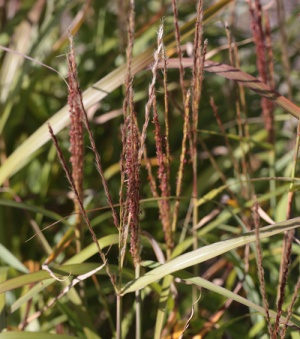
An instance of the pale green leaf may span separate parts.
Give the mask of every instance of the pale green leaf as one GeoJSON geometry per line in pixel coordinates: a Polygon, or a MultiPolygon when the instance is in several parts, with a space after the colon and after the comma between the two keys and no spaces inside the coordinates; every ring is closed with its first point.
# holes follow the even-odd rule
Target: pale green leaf
{"type": "MultiPolygon", "coordinates": [[[[147,273],[143,276],[125,285],[122,290],[122,295],[141,289],[155,281],[161,279],[167,275],[184,269],[188,267],[193,266],[205,261],[216,257],[224,253],[255,241],[255,235],[253,232],[249,232],[238,237],[224,241],[218,242],[184,254],[171,260],[171,261],[156,268],[147,273]]],[[[294,229],[300,226],[300,217],[267,226],[260,229],[260,233],[259,235],[260,239],[264,239],[288,230],[294,229]]]]}
{"type": "Polygon", "coordinates": [[[0,259],[11,267],[12,267],[19,271],[24,273],[28,273],[29,272],[27,268],[5,247],[0,243],[0,259]]]}

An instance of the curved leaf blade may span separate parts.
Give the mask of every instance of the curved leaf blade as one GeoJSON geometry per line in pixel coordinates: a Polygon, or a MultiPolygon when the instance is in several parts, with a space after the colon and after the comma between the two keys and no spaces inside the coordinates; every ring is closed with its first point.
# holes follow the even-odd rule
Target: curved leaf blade
{"type": "Polygon", "coordinates": [[[0,259],[2,259],[2,261],[19,271],[23,273],[27,273],[30,271],[16,258],[17,257],[13,254],[5,247],[0,243],[0,259]]]}
{"type": "MultiPolygon", "coordinates": [[[[121,296],[143,288],[148,285],[170,274],[184,269],[215,257],[231,250],[255,241],[255,236],[254,232],[249,232],[236,238],[218,242],[184,254],[152,270],[141,277],[126,284],[121,291],[121,296]]],[[[296,228],[300,226],[300,217],[288,220],[261,228],[259,236],[262,239],[296,228]]]]}

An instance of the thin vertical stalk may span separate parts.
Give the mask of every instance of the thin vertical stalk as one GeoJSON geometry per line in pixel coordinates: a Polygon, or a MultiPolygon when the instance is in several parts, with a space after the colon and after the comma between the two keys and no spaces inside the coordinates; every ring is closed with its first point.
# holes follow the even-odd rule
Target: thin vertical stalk
{"type": "MultiPolygon", "coordinates": [[[[242,112],[240,100],[240,95],[239,90],[243,87],[236,83],[233,83],[234,89],[233,93],[235,104],[236,118],[238,129],[238,134],[240,141],[240,147],[242,156],[241,159],[241,163],[242,173],[241,173],[238,161],[235,158],[227,136],[220,117],[217,110],[213,108],[214,113],[216,117],[218,124],[224,136],[225,141],[229,154],[231,160],[233,164],[234,170],[237,178],[240,183],[241,189],[241,195],[245,200],[249,200],[252,195],[251,183],[246,184],[242,179],[242,175],[245,179],[249,179],[248,167],[246,162],[244,130],[242,120],[242,112]]],[[[231,34],[228,24],[226,23],[225,25],[229,48],[229,53],[230,63],[233,67],[237,67],[239,65],[238,56],[237,46],[231,34]]],[[[246,224],[248,224],[246,215],[242,214],[242,218],[246,224]]]]}
{"type": "Polygon", "coordinates": [[[255,240],[256,254],[257,252],[256,258],[257,264],[258,274],[260,285],[261,293],[263,301],[266,317],[266,319],[270,336],[272,337],[272,328],[270,320],[269,307],[269,306],[266,295],[265,285],[264,272],[262,264],[262,252],[259,235],[259,230],[260,224],[259,220],[260,218],[258,212],[258,208],[259,206],[257,202],[256,202],[253,209],[253,216],[255,228],[255,240]]]}
{"type": "Polygon", "coordinates": [[[172,0],[172,5],[174,21],[175,30],[176,46],[179,62],[179,68],[180,82],[182,93],[183,104],[185,104],[186,90],[184,84],[184,70],[182,62],[182,54],[180,38],[180,32],[178,22],[178,13],[177,9],[176,0],[172,0]]]}
{"type": "Polygon", "coordinates": [[[292,315],[292,311],[293,307],[299,296],[300,284],[300,278],[299,278],[295,287],[291,302],[289,306],[288,305],[286,320],[285,320],[281,334],[281,339],[287,338],[285,336],[288,323],[292,315]]]}
{"type": "MultiPolygon", "coordinates": [[[[197,14],[195,31],[194,42],[193,72],[192,87],[192,111],[191,134],[191,155],[193,178],[192,198],[194,202],[193,207],[193,249],[198,249],[198,239],[196,226],[198,222],[198,213],[197,200],[198,196],[197,177],[197,140],[198,118],[198,113],[201,96],[205,56],[207,43],[206,41],[202,50],[203,30],[203,0],[199,0],[197,4],[197,14]]],[[[196,303],[198,292],[196,288],[193,288],[193,303],[196,303]]],[[[199,274],[199,267],[195,265],[194,270],[195,277],[199,274]]]]}
{"type": "MultiPolygon", "coordinates": [[[[121,224],[119,231],[120,240],[119,243],[119,274],[121,274],[124,257],[126,252],[127,240],[129,232],[129,226],[131,222],[131,217],[129,206],[128,195],[124,198],[126,194],[126,188],[130,190],[130,186],[128,183],[128,174],[129,176],[132,170],[128,167],[134,166],[132,162],[130,164],[130,157],[132,156],[131,152],[134,151],[134,147],[132,135],[137,129],[137,125],[135,121],[133,109],[133,100],[132,77],[132,54],[134,42],[134,0],[131,0],[129,6],[129,14],[127,20],[127,47],[126,51],[127,63],[127,71],[125,81],[125,85],[126,95],[123,104],[124,125],[122,128],[122,142],[123,146],[120,164],[121,170],[120,206],[121,224]],[[125,182],[127,182],[127,187],[124,187],[125,182]]],[[[121,275],[119,283],[121,286],[121,275]]]]}
{"type": "MultiPolygon", "coordinates": [[[[152,81],[149,87],[148,94],[148,99],[145,110],[145,120],[140,139],[140,145],[138,158],[139,164],[144,153],[146,136],[146,134],[150,119],[151,109],[153,110],[153,115],[154,119],[156,148],[159,165],[159,171],[158,175],[160,182],[160,188],[163,197],[167,198],[169,196],[168,167],[166,169],[165,162],[166,156],[163,152],[162,145],[162,138],[156,110],[156,98],[155,87],[157,76],[157,71],[161,54],[164,48],[163,41],[163,24],[159,28],[157,39],[157,48],[154,53],[154,63],[152,66],[152,81]]],[[[159,201],[160,216],[162,221],[165,240],[169,251],[172,247],[172,235],[169,217],[169,203],[166,198],[164,199],[159,201]]],[[[150,185],[152,190],[157,194],[155,182],[151,179],[150,185]]],[[[150,165],[147,161],[147,168],[149,173],[151,172],[150,165]]]]}
{"type": "MultiPolygon", "coordinates": [[[[285,289],[287,282],[288,271],[290,263],[290,259],[292,250],[292,244],[294,235],[294,231],[292,230],[284,233],[283,246],[281,258],[279,280],[277,295],[277,310],[276,321],[274,327],[274,332],[279,331],[280,319],[282,312],[282,308],[285,296],[285,289]]],[[[296,143],[295,147],[292,172],[291,175],[291,179],[295,178],[297,166],[297,162],[299,157],[300,137],[300,122],[298,122],[296,143]]],[[[288,220],[291,216],[291,210],[292,202],[294,197],[294,193],[293,180],[290,187],[290,191],[288,195],[288,200],[287,213],[286,217],[288,220]]]]}
{"type": "MultiPolygon", "coordinates": [[[[261,5],[259,0],[254,0],[254,5],[252,1],[249,1],[249,10],[251,18],[251,26],[256,49],[257,58],[256,61],[259,75],[263,83],[269,84],[270,74],[268,74],[268,66],[274,62],[271,60],[267,60],[267,48],[266,50],[267,43],[266,32],[268,35],[268,29],[264,31],[263,26],[263,14],[261,5]]],[[[268,133],[268,142],[273,146],[275,142],[274,113],[274,107],[272,102],[263,97],[261,100],[262,118],[263,116],[264,126],[268,133]]],[[[275,151],[273,148],[269,153],[269,159],[270,177],[276,176],[274,167],[275,157],[275,151]]],[[[271,197],[270,202],[272,211],[276,211],[276,202],[275,197],[271,197]]],[[[270,181],[270,191],[273,191],[275,188],[275,183],[272,181],[270,181]]],[[[269,46],[269,57],[270,55],[271,46],[269,46]]],[[[269,37],[269,45],[271,41],[269,37]]]]}
{"type": "MultiPolygon", "coordinates": [[[[136,314],[136,334],[135,338],[137,339],[141,339],[142,337],[142,329],[141,324],[142,326],[142,320],[141,299],[141,291],[143,290],[137,290],[135,293],[136,314]]],[[[135,267],[135,277],[137,280],[140,276],[140,263],[137,263],[135,267]]]]}
{"type": "MultiPolygon", "coordinates": [[[[253,5],[252,1],[249,1],[249,9],[251,17],[251,26],[255,43],[257,56],[257,66],[260,77],[263,83],[267,84],[269,83],[268,79],[266,51],[266,38],[265,33],[263,29],[262,22],[262,8],[259,0],[255,0],[253,5]]],[[[272,145],[274,142],[274,123],[273,108],[273,104],[265,98],[261,98],[261,103],[262,113],[266,130],[268,131],[268,140],[272,145]]],[[[268,64],[272,61],[268,60],[268,64]]]]}
{"type": "MultiPolygon", "coordinates": [[[[168,81],[167,74],[167,58],[165,49],[164,47],[162,51],[163,63],[163,74],[164,94],[164,108],[165,108],[164,113],[165,133],[166,160],[166,174],[168,182],[169,182],[170,176],[170,155],[169,134],[169,119],[168,100],[169,96],[168,95],[168,89],[167,85],[168,81]]],[[[169,186],[168,190],[171,191],[169,186]]]]}
{"type": "MultiPolygon", "coordinates": [[[[191,153],[192,157],[193,179],[193,199],[197,200],[198,193],[197,182],[197,140],[198,118],[198,112],[201,95],[203,75],[204,66],[205,52],[206,47],[204,47],[203,52],[201,47],[202,43],[202,39],[203,29],[202,25],[203,17],[203,1],[199,0],[197,7],[197,17],[195,34],[194,45],[193,75],[193,85],[192,92],[193,90],[192,105],[192,117],[191,132],[192,138],[191,153]]],[[[195,207],[193,211],[193,225],[196,225],[198,221],[198,213],[197,208],[195,203],[195,207]]],[[[198,242],[194,243],[196,249],[198,246],[198,242]]]]}
{"type": "MultiPolygon", "coordinates": [[[[243,86],[238,82],[238,88],[237,93],[238,91],[239,108],[241,113],[240,116],[241,121],[237,120],[240,126],[239,130],[240,128],[241,135],[245,137],[243,144],[247,143],[248,145],[248,140],[250,140],[250,136],[249,127],[247,116],[247,107],[245,97],[245,91],[243,86]]],[[[252,171],[251,165],[251,161],[247,161],[247,159],[251,158],[251,154],[246,155],[243,148],[243,158],[242,163],[243,173],[245,178],[249,179],[251,175],[252,171]]],[[[235,62],[235,67],[240,70],[240,63],[237,45],[236,42],[233,47],[234,58],[235,62]]],[[[247,192],[245,192],[246,200],[253,196],[253,189],[252,185],[248,179],[247,183],[243,184],[247,186],[247,192]]],[[[251,147],[248,148],[251,150],[251,147]]]]}
{"type": "MultiPolygon", "coordinates": [[[[166,197],[171,194],[170,179],[170,156],[169,133],[169,117],[168,102],[169,96],[167,84],[168,83],[167,72],[167,57],[165,48],[162,49],[163,69],[163,75],[164,97],[164,118],[165,130],[163,138],[165,148],[164,165],[165,188],[165,193],[166,197]]],[[[170,202],[168,200],[168,216],[169,220],[168,222],[170,230],[171,245],[172,247],[173,235],[173,227],[172,227],[170,202]]]]}
{"type": "Polygon", "coordinates": [[[116,300],[117,298],[116,303],[116,338],[118,339],[122,339],[122,296],[118,294],[117,293],[116,300]]]}
{"type": "Polygon", "coordinates": [[[142,130],[140,145],[139,154],[139,162],[140,164],[144,151],[145,142],[146,138],[146,134],[150,119],[151,108],[153,104],[155,88],[156,78],[157,80],[157,75],[156,73],[158,68],[160,57],[161,52],[163,48],[163,25],[160,25],[158,32],[157,42],[158,42],[157,48],[154,53],[154,62],[151,69],[152,69],[152,79],[148,92],[148,100],[146,104],[145,111],[145,121],[142,130]]]}
{"type": "MultiPolygon", "coordinates": [[[[271,32],[270,23],[269,17],[267,11],[264,12],[265,26],[264,24],[265,32],[266,58],[267,69],[268,79],[268,84],[273,91],[275,89],[274,68],[274,62],[272,46],[271,32]]],[[[269,151],[270,173],[270,177],[276,177],[275,166],[275,158],[276,156],[275,151],[275,147],[269,151]]],[[[270,110],[270,114],[272,122],[271,132],[270,139],[271,144],[275,144],[275,138],[274,113],[274,107],[272,104],[268,104],[268,109],[270,110]]],[[[271,210],[274,211],[276,210],[276,199],[273,195],[270,200],[271,210]]],[[[276,190],[276,185],[275,181],[270,181],[270,191],[272,192],[276,190]]]]}
{"type": "Polygon", "coordinates": [[[165,160],[166,156],[164,151],[163,138],[159,121],[157,109],[156,93],[154,91],[153,110],[154,138],[155,140],[156,152],[158,164],[158,175],[159,184],[161,195],[163,199],[158,202],[161,206],[160,211],[160,217],[163,227],[164,235],[167,248],[168,256],[169,257],[171,253],[173,246],[173,241],[170,217],[170,203],[168,198],[170,195],[168,178],[165,164],[165,160]]]}
{"type": "Polygon", "coordinates": [[[184,165],[185,161],[185,157],[187,152],[186,146],[186,142],[188,137],[189,122],[190,110],[189,104],[190,106],[190,98],[191,94],[190,90],[189,90],[186,95],[184,114],[183,136],[182,141],[181,149],[180,162],[177,175],[176,194],[176,199],[174,207],[172,225],[172,231],[175,232],[177,221],[179,209],[179,199],[178,199],[181,193],[183,174],[184,165]]]}
{"type": "Polygon", "coordinates": [[[277,7],[277,13],[278,23],[280,34],[280,42],[282,54],[281,52],[282,63],[284,68],[285,77],[287,84],[288,88],[288,92],[287,96],[290,101],[292,98],[292,85],[290,75],[290,69],[291,71],[290,63],[288,55],[288,40],[286,32],[285,18],[285,14],[284,1],[282,0],[276,0],[277,4],[276,9],[277,7]]]}
{"type": "Polygon", "coordinates": [[[50,125],[48,125],[49,131],[50,134],[57,151],[58,156],[61,163],[66,174],[68,181],[71,186],[73,192],[78,202],[79,208],[80,206],[80,211],[86,224],[87,225],[92,237],[92,239],[96,246],[101,259],[105,265],[106,271],[114,287],[115,287],[114,278],[110,271],[109,264],[108,266],[107,261],[105,255],[100,246],[95,233],[92,227],[91,226],[90,221],[84,208],[84,207],[77,190],[73,179],[69,169],[64,158],[56,137],[50,125]]]}
{"type": "MultiPolygon", "coordinates": [[[[240,138],[241,147],[242,155],[243,153],[242,160],[242,167],[244,170],[245,175],[245,157],[242,139],[243,139],[243,131],[241,119],[241,111],[240,104],[238,98],[238,90],[237,92],[238,85],[234,82],[234,96],[236,111],[236,118],[238,129],[238,134],[240,138]]],[[[221,127],[222,123],[220,125],[221,119],[217,117],[217,121],[222,132],[224,136],[226,145],[228,149],[229,155],[233,164],[235,171],[236,175],[242,186],[241,177],[238,164],[233,155],[232,149],[228,141],[224,128],[221,127]]],[[[226,22],[225,26],[227,38],[228,39],[229,51],[230,64],[234,67],[236,66],[235,59],[234,46],[236,45],[232,38],[230,30],[226,22]]],[[[213,110],[216,115],[215,109],[213,110]]],[[[243,188],[242,191],[243,194],[243,188]]]]}
{"type": "MultiPolygon", "coordinates": [[[[70,42],[70,51],[68,57],[68,92],[69,90],[68,99],[70,118],[71,121],[69,134],[70,138],[70,150],[71,156],[70,160],[72,167],[72,176],[81,201],[83,200],[83,177],[84,163],[83,134],[83,125],[82,120],[81,105],[78,104],[77,91],[78,84],[77,69],[72,37],[70,36],[69,40],[70,42]]],[[[83,240],[82,223],[82,216],[80,212],[80,207],[75,196],[73,198],[75,211],[76,215],[75,226],[76,252],[79,253],[81,249],[81,244],[83,240]]]]}
{"type": "MultiPolygon", "coordinates": [[[[128,40],[126,53],[127,57],[127,71],[125,83],[126,94],[123,105],[124,125],[122,131],[122,135],[123,147],[121,163],[122,175],[122,185],[120,193],[120,202],[122,206],[121,215],[121,226],[119,230],[120,239],[119,246],[119,286],[121,286],[122,278],[122,271],[128,236],[130,230],[130,251],[133,261],[135,269],[135,277],[139,279],[140,271],[140,227],[139,223],[140,207],[140,161],[139,157],[140,145],[140,136],[134,110],[134,105],[132,81],[132,54],[134,42],[135,18],[134,9],[135,11],[135,4],[134,0],[130,0],[129,5],[129,11],[127,28],[128,40]]],[[[141,304],[140,291],[136,291],[136,305],[136,332],[135,337],[141,339],[141,304]]],[[[119,313],[117,321],[121,321],[120,316],[122,313],[121,304],[117,308],[119,313]]],[[[121,302],[121,297],[119,296],[117,303],[121,302]]],[[[121,324],[118,324],[118,328],[120,329],[121,324]]]]}

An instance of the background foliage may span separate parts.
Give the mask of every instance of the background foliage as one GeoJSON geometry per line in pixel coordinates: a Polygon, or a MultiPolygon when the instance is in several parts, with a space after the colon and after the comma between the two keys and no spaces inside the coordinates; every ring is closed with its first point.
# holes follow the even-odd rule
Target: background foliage
{"type": "MultiPolygon", "coordinates": [[[[270,138],[270,132],[262,115],[262,95],[257,94],[218,74],[206,72],[202,86],[197,137],[197,226],[191,217],[191,206],[193,191],[192,150],[188,147],[185,157],[178,217],[174,234],[174,247],[168,255],[156,196],[153,198],[144,160],[140,169],[140,214],[142,275],[160,263],[157,248],[161,249],[168,260],[186,252],[191,261],[195,255],[195,233],[199,248],[214,244],[203,263],[197,258],[193,264],[186,264],[184,255],[177,258],[185,271],[177,271],[172,264],[164,266],[161,273],[153,270],[153,281],[146,274],[145,283],[141,280],[142,294],[142,317],[134,319],[136,304],[133,291],[139,287],[124,285],[136,277],[133,262],[128,249],[120,277],[118,235],[88,140],[85,135],[84,176],[84,204],[94,231],[101,244],[122,293],[122,312],[118,313],[116,292],[103,268],[72,289],[46,310],[42,309],[71,282],[71,278],[92,271],[101,264],[87,226],[82,233],[80,250],[76,249],[73,233],[76,220],[70,187],[47,129],[46,120],[50,119],[64,157],[69,160],[68,89],[64,80],[69,73],[66,55],[69,51],[68,27],[73,34],[80,88],[84,91],[83,98],[113,203],[119,211],[122,170],[120,162],[123,147],[121,127],[124,123],[123,104],[127,89],[123,84],[126,77],[127,19],[130,5],[122,1],[16,1],[1,4],[1,25],[0,44],[10,49],[1,53],[0,93],[0,178],[2,186],[0,196],[0,243],[1,338],[26,338],[26,332],[44,332],[43,338],[76,336],[82,338],[109,338],[121,335],[118,323],[122,326],[122,337],[132,338],[138,335],[134,324],[140,321],[142,338],[181,336],[185,324],[190,325],[185,337],[228,338],[261,338],[270,336],[263,309],[254,309],[240,302],[229,302],[233,297],[217,287],[223,287],[259,307],[263,306],[260,282],[257,271],[258,244],[242,247],[234,240],[230,253],[219,244],[255,228],[251,208],[257,199],[262,210],[281,227],[294,227],[284,221],[298,216],[300,203],[296,184],[290,189],[293,168],[297,175],[297,162],[293,160],[297,153],[297,119],[290,114],[297,115],[299,79],[298,1],[289,1],[280,12],[283,1],[261,1],[270,18],[271,36],[268,64],[268,85],[272,88],[272,77],[277,91],[288,99],[287,112],[274,104],[274,138],[270,138]],[[66,245],[54,260],[54,272],[65,280],[56,282],[41,266],[62,240],[66,245]],[[192,281],[194,274],[215,284],[209,287],[204,281],[192,281]],[[195,304],[195,313],[190,324],[188,320],[199,294],[201,299],[195,304]],[[59,74],[35,61],[53,67],[59,74]],[[32,236],[44,228],[43,235],[32,236]],[[169,268],[174,277],[165,276],[169,268]],[[167,292],[163,302],[164,285],[167,292]]],[[[234,58],[236,67],[262,81],[257,64],[258,53],[255,44],[248,4],[244,1],[204,1],[203,40],[207,39],[207,57],[215,62],[231,65],[228,39],[237,42],[238,54],[234,58]]],[[[135,2],[135,39],[133,51],[133,71],[134,110],[140,131],[145,120],[145,107],[149,99],[148,89],[153,77],[151,70],[159,26],[162,20],[168,57],[176,56],[175,36],[168,37],[174,30],[174,21],[171,1],[156,0],[142,1],[135,2]]],[[[174,206],[184,131],[184,107],[178,67],[168,69],[169,144],[170,150],[170,205],[174,206]]],[[[266,294],[270,310],[278,309],[277,290],[279,284],[283,234],[278,234],[261,241],[266,294]]],[[[183,57],[192,58],[195,1],[178,1],[178,23],[181,28],[183,57]]],[[[299,278],[299,243],[294,240],[283,305],[285,311],[289,306],[299,278]]],[[[156,125],[151,118],[146,141],[147,152],[158,184],[157,164],[158,158],[154,129],[156,125]]],[[[163,72],[159,68],[155,86],[160,127],[165,131],[163,72]]],[[[184,87],[193,89],[193,71],[189,66],[184,73],[184,87]]],[[[299,327],[299,300],[294,305],[292,322],[299,327]]],[[[297,329],[289,326],[286,337],[300,338],[297,329]]],[[[261,219],[260,226],[269,225],[270,221],[261,219]]],[[[281,336],[279,330],[273,338],[281,336]]]]}

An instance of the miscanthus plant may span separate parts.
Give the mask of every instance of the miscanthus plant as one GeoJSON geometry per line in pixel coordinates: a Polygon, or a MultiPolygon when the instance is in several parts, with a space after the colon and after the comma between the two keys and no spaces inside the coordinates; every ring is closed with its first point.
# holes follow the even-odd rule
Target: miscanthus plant
{"type": "Polygon", "coordinates": [[[242,1],[133,1],[28,1],[5,2],[1,5],[0,140],[0,263],[0,338],[193,338],[298,338],[300,325],[299,312],[299,243],[296,232],[299,225],[298,167],[299,137],[298,79],[296,69],[298,62],[297,39],[299,28],[296,1],[242,1]]]}

